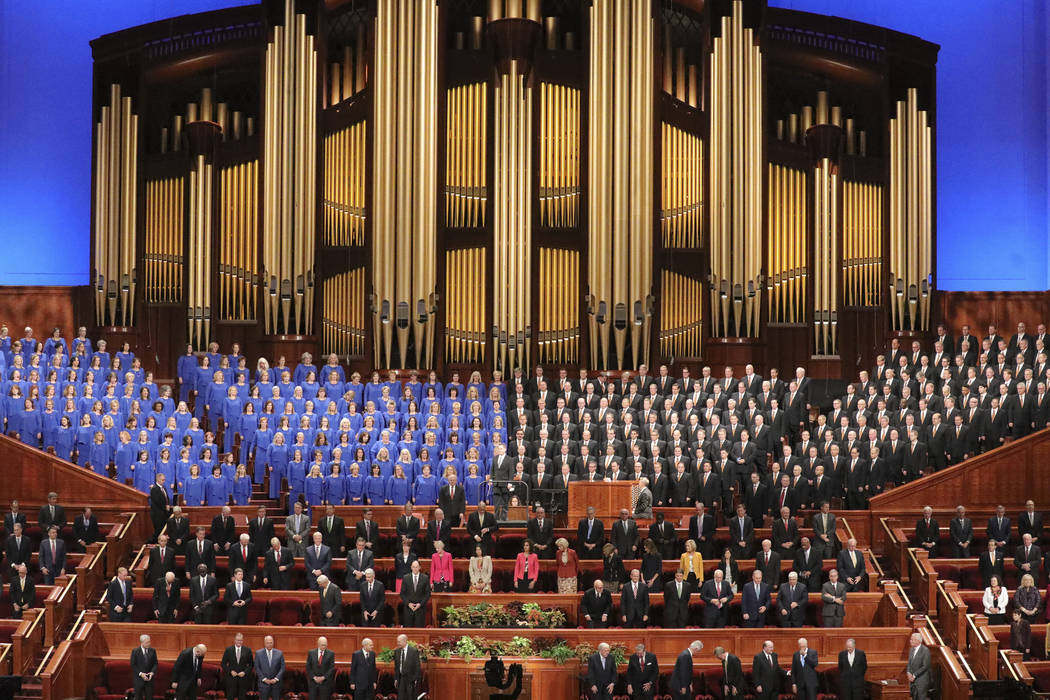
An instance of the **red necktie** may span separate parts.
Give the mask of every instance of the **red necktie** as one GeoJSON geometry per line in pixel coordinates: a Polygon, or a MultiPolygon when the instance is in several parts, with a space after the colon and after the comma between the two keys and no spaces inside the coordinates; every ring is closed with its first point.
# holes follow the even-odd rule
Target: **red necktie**
{"type": "Polygon", "coordinates": [[[245,545],[243,548],[242,546],[242,557],[246,562],[247,558],[247,549],[245,545]]]}

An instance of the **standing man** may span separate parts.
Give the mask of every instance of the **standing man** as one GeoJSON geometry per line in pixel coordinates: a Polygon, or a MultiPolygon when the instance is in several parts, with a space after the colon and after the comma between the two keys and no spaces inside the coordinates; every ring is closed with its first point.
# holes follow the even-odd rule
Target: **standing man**
{"type": "Polygon", "coordinates": [[[201,564],[198,567],[198,574],[189,582],[190,594],[190,600],[193,611],[195,624],[211,624],[214,604],[219,599],[215,577],[209,574],[207,565],[201,564]]]}
{"type": "Polygon", "coordinates": [[[263,584],[272,590],[288,590],[290,586],[290,571],[294,565],[294,559],[290,549],[282,547],[280,541],[276,536],[270,540],[271,546],[264,557],[263,584]]]}
{"type": "Polygon", "coordinates": [[[373,640],[365,637],[362,641],[362,648],[353,653],[349,674],[350,688],[353,694],[353,700],[374,700],[376,691],[378,674],[376,665],[373,640]]]}
{"type": "Polygon", "coordinates": [[[38,523],[41,529],[46,531],[52,526],[56,526],[60,532],[67,523],[64,507],[58,504],[58,494],[55,492],[49,492],[47,496],[47,504],[40,508],[38,516],[38,523]]]}
{"type": "Polygon", "coordinates": [[[610,540],[619,553],[622,559],[634,559],[639,539],[637,524],[631,519],[629,509],[620,509],[620,519],[613,524],[610,540]]]}
{"type": "Polygon", "coordinates": [[[610,645],[603,642],[598,645],[598,651],[588,659],[587,682],[590,689],[592,700],[612,700],[612,693],[617,677],[616,661],[610,656],[610,645]]]}
{"type": "Polygon", "coordinates": [[[664,586],[664,609],[663,628],[684,628],[688,622],[690,597],[692,593],[692,587],[690,583],[684,580],[684,572],[681,568],[675,572],[675,579],[664,586]]]}
{"type": "Polygon", "coordinates": [[[365,577],[365,572],[374,565],[374,555],[372,551],[367,549],[365,539],[359,536],[356,540],[356,547],[347,554],[346,561],[346,590],[354,591],[360,589],[365,577]]]}
{"type": "Polygon", "coordinates": [[[699,640],[695,640],[677,657],[671,677],[670,682],[672,698],[679,700],[692,697],[694,659],[702,652],[703,644],[699,640]]]}
{"type": "Polygon", "coordinates": [[[865,565],[863,553],[856,549],[857,544],[856,540],[852,538],[847,541],[847,548],[839,552],[836,567],[843,578],[848,591],[863,591],[866,587],[866,578],[865,565]]]}
{"type": "Polygon", "coordinates": [[[527,538],[532,541],[534,549],[540,558],[554,558],[554,547],[553,520],[545,518],[545,510],[542,506],[538,506],[535,511],[535,517],[527,522],[527,538]]]}
{"type": "Polygon", "coordinates": [[[381,581],[376,580],[374,570],[370,568],[365,571],[365,581],[360,588],[360,605],[362,613],[362,626],[380,626],[379,615],[384,614],[386,606],[385,587],[381,581]]]}
{"type": "Polygon", "coordinates": [[[53,585],[57,577],[64,574],[66,563],[66,551],[65,542],[57,538],[60,528],[56,525],[50,525],[47,530],[47,537],[41,544],[39,555],[39,562],[40,570],[45,585],[53,585]]]}
{"type": "Polygon", "coordinates": [[[134,700],[153,700],[153,682],[158,666],[156,651],[151,648],[151,637],[143,633],[140,637],[140,645],[131,651],[130,665],[133,679],[134,700]]]}
{"type": "Polygon", "coordinates": [[[744,685],[744,677],[741,663],[739,658],[727,652],[723,647],[720,646],[715,648],[714,655],[721,661],[723,670],[723,697],[728,698],[739,697],[743,695],[744,685]]]}
{"type": "MultiPolygon", "coordinates": [[[[707,628],[721,628],[727,625],[730,602],[734,595],[728,585],[724,581],[723,569],[715,569],[712,578],[704,582],[701,587],[700,595],[705,604],[702,616],[702,627],[707,628]]],[[[665,592],[665,602],[668,596],[665,592]]]]}
{"type": "Polygon", "coordinates": [[[293,513],[285,518],[285,527],[286,545],[292,553],[292,557],[304,557],[306,552],[306,544],[310,526],[310,518],[303,513],[303,505],[297,501],[293,504],[293,513]]]}
{"type": "Polygon", "coordinates": [[[420,565],[418,560],[414,560],[411,565],[411,572],[403,578],[401,592],[402,606],[401,621],[403,627],[426,627],[426,606],[430,599],[431,593],[431,588],[428,576],[420,572],[420,565]]]}
{"type": "Polygon", "coordinates": [[[660,672],[657,657],[652,653],[647,651],[644,644],[636,644],[635,652],[628,661],[627,676],[627,691],[633,700],[652,700],[656,691],[660,672]]]}
{"type": "Polygon", "coordinates": [[[343,610],[342,593],[338,587],[331,583],[327,576],[322,574],[317,580],[320,599],[320,626],[338,627],[341,623],[343,610]]]}
{"type": "Polygon", "coordinates": [[[323,544],[323,536],[321,532],[315,531],[312,537],[313,544],[305,550],[304,559],[308,588],[316,591],[319,587],[320,576],[330,576],[333,555],[330,548],[323,544]]]}
{"type": "Polygon", "coordinates": [[[798,641],[798,650],[793,654],[791,671],[792,683],[792,691],[799,700],[816,700],[818,687],[818,677],[816,669],[818,662],[818,655],[816,650],[808,648],[808,641],[801,637],[798,641]]]}
{"type": "Polygon", "coordinates": [[[403,513],[398,519],[396,525],[396,533],[398,537],[399,544],[398,551],[401,544],[407,541],[412,549],[416,549],[415,545],[421,526],[420,519],[413,514],[413,504],[410,502],[406,502],[403,509],[403,513]]]}
{"type": "Polygon", "coordinates": [[[231,625],[241,625],[246,624],[246,616],[247,606],[251,603],[253,598],[250,584],[244,581],[244,573],[243,569],[238,568],[234,570],[233,578],[224,590],[224,601],[227,612],[227,623],[231,625]]]}
{"type": "Polygon", "coordinates": [[[778,697],[780,689],[780,669],[777,655],[774,650],[774,643],[768,640],[763,643],[762,651],[754,656],[752,666],[752,677],[756,690],[756,699],[761,700],[774,700],[778,697]]]}
{"type": "Polygon", "coordinates": [[[150,516],[154,531],[152,539],[155,540],[167,521],[172,507],[169,500],[167,492],[164,485],[166,477],[163,473],[158,473],[155,478],[155,482],[150,488],[149,496],[150,516]]]}
{"type": "Polygon", "coordinates": [[[173,571],[168,571],[163,577],[156,580],[152,599],[154,614],[159,623],[175,623],[180,597],[180,591],[179,584],[173,571]]]}
{"type": "Polygon", "coordinates": [[[779,624],[783,627],[802,627],[805,622],[805,613],[808,602],[808,591],[806,587],[799,584],[797,572],[791,571],[788,576],[788,582],[780,586],[778,593],[779,624]]]}
{"type": "Polygon", "coordinates": [[[929,677],[931,660],[929,649],[922,643],[922,637],[920,633],[912,633],[909,642],[910,646],[907,667],[907,678],[910,684],[910,691],[912,700],[928,700],[929,677]]]}
{"type": "Polygon", "coordinates": [[[222,675],[225,683],[225,700],[246,700],[249,687],[249,681],[253,663],[252,650],[244,645],[243,634],[238,632],[235,636],[233,645],[225,649],[221,662],[222,675]]]}
{"type": "Polygon", "coordinates": [[[644,628],[648,626],[649,619],[650,605],[648,586],[641,580],[640,571],[633,568],[630,574],[630,581],[621,589],[621,601],[620,610],[623,626],[629,628],[644,628]]]}
{"type": "Polygon", "coordinates": [[[15,572],[11,579],[9,588],[14,618],[21,620],[24,610],[31,608],[35,602],[35,584],[28,575],[26,563],[18,563],[15,567],[15,572]]]}
{"type": "Polygon", "coordinates": [[[316,529],[321,532],[324,544],[329,547],[332,552],[333,557],[338,557],[343,556],[346,552],[345,531],[344,520],[335,514],[335,509],[333,505],[329,504],[326,508],[325,516],[321,518],[316,529]]]}
{"type": "Polygon", "coordinates": [[[279,700],[281,696],[281,688],[285,667],[284,657],[281,651],[274,648],[274,638],[268,634],[264,639],[264,647],[256,652],[254,667],[258,684],[258,692],[260,700],[279,700]]]}
{"type": "Polygon", "coordinates": [[[417,700],[417,688],[422,673],[420,656],[418,651],[414,645],[409,645],[407,636],[402,634],[397,637],[396,642],[397,646],[394,659],[394,681],[398,694],[398,700],[417,700]]]}
{"type": "Polygon", "coordinates": [[[480,543],[484,555],[493,555],[494,534],[499,528],[494,514],[486,510],[486,502],[482,500],[478,502],[476,511],[469,516],[466,527],[468,534],[472,540],[471,548],[480,543]]]}
{"type": "Polygon", "coordinates": [[[838,659],[840,695],[840,700],[863,700],[864,696],[867,666],[865,651],[856,649],[854,638],[849,638],[846,642],[845,649],[839,653],[838,659]]]}
{"type": "Polygon", "coordinates": [[[176,700],[195,700],[201,683],[201,671],[203,660],[207,650],[204,644],[199,644],[193,647],[185,649],[178,656],[171,671],[171,687],[175,692],[176,700]]]}
{"type": "Polygon", "coordinates": [[[758,628],[764,626],[766,613],[771,604],[770,587],[763,582],[762,570],[756,569],[752,575],[752,582],[745,585],[743,590],[741,607],[744,627],[758,628]]]}
{"type": "Polygon", "coordinates": [[[133,608],[133,592],[131,583],[128,579],[128,572],[126,567],[119,567],[115,578],[111,582],[108,587],[106,598],[109,605],[109,620],[113,622],[130,622],[133,608]]]}
{"type": "Polygon", "coordinates": [[[823,627],[839,628],[843,626],[845,613],[844,605],[847,595],[847,588],[845,584],[839,581],[839,574],[836,568],[829,571],[829,581],[824,584],[821,591],[821,596],[823,604],[822,609],[823,627]]]}
{"type": "Polygon", "coordinates": [[[327,648],[327,638],[322,636],[317,639],[317,647],[308,651],[306,662],[306,671],[309,700],[328,700],[331,695],[334,683],[335,673],[335,654],[327,648]]]}

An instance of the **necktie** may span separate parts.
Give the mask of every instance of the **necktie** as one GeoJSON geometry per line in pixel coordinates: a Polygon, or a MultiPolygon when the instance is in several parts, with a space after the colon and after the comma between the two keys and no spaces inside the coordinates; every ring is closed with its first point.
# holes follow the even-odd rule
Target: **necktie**
{"type": "Polygon", "coordinates": [[[268,666],[272,667],[272,650],[268,648],[267,652],[267,656],[268,666]]]}
{"type": "Polygon", "coordinates": [[[56,548],[55,540],[51,540],[51,547],[52,563],[55,563],[57,559],[56,548]]]}
{"type": "Polygon", "coordinates": [[[315,547],[315,556],[319,558],[320,554],[320,547],[319,545],[315,547]]]}
{"type": "Polygon", "coordinates": [[[238,581],[236,586],[237,590],[237,594],[238,598],[240,598],[242,594],[242,587],[243,585],[241,581],[238,581]]]}
{"type": "Polygon", "coordinates": [[[240,646],[235,646],[235,658],[237,663],[239,664],[239,662],[240,646]]]}
{"type": "Polygon", "coordinates": [[[771,657],[767,652],[766,657],[767,662],[770,666],[774,665],[772,663],[771,657]]]}
{"type": "Polygon", "coordinates": [[[677,594],[679,598],[681,597],[682,593],[682,586],[681,582],[677,582],[677,594]]]}
{"type": "Polygon", "coordinates": [[[202,540],[198,540],[198,545],[199,555],[203,555],[203,542],[202,540]]]}
{"type": "Polygon", "coordinates": [[[633,583],[633,593],[636,598],[637,596],[637,583],[633,583]]]}

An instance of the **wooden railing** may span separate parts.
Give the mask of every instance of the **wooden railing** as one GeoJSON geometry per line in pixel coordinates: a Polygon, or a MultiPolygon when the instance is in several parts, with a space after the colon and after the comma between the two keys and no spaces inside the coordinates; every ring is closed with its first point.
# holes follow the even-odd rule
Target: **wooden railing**
{"type": "Polygon", "coordinates": [[[958,593],[958,582],[939,580],[936,583],[936,609],[939,623],[949,644],[958,649],[965,649],[966,641],[966,622],[967,606],[958,593]]]}
{"type": "Polygon", "coordinates": [[[94,543],[87,548],[87,556],[76,566],[76,576],[78,581],[77,610],[83,610],[90,600],[94,599],[100,588],[104,587],[106,579],[105,568],[105,562],[108,549],[108,543],[94,543]]]}
{"type": "Polygon", "coordinates": [[[999,656],[1000,678],[1008,678],[1027,685],[1032,686],[1034,679],[1027,669],[1021,652],[1013,650],[1008,650],[1000,649],[999,656]]]}
{"type": "Polygon", "coordinates": [[[969,651],[969,658],[978,677],[989,680],[998,680],[998,663],[999,641],[994,634],[988,627],[988,618],[984,615],[966,614],[966,640],[969,651]]]}
{"type": "Polygon", "coordinates": [[[71,623],[76,613],[76,604],[78,580],[77,574],[70,576],[61,576],[56,579],[56,589],[52,590],[44,602],[46,614],[45,621],[45,636],[44,643],[47,647],[55,644],[59,631],[71,623]]]}
{"type": "Polygon", "coordinates": [[[41,685],[41,695],[44,700],[58,700],[69,697],[84,695],[89,676],[85,655],[87,637],[93,631],[86,628],[85,615],[82,611],[66,638],[53,647],[52,652],[46,657],[37,674],[41,685]]]}
{"type": "Polygon", "coordinates": [[[23,620],[12,636],[12,644],[13,650],[12,675],[22,675],[28,672],[34,660],[44,647],[45,631],[45,611],[41,608],[35,608],[23,612],[23,620]]]}
{"type": "Polygon", "coordinates": [[[12,658],[13,654],[12,649],[12,644],[8,643],[0,644],[0,675],[12,675],[12,658]]]}
{"type": "Polygon", "coordinates": [[[105,580],[112,578],[120,566],[127,565],[131,560],[133,555],[149,537],[152,533],[152,528],[146,516],[137,512],[129,512],[122,514],[126,519],[121,525],[107,534],[107,551],[105,561],[105,580]]]}
{"type": "MultiPolygon", "coordinates": [[[[913,610],[911,603],[899,582],[885,579],[881,584],[884,595],[879,601],[879,607],[876,617],[877,623],[886,626],[907,626],[909,613],[913,610]]],[[[851,598],[859,594],[853,593],[847,599],[847,611],[851,598]]]]}

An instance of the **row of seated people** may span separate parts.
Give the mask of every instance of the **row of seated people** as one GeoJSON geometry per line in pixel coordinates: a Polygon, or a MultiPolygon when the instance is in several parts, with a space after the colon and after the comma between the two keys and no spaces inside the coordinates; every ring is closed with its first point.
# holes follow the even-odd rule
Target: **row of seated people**
{"type": "MultiPolygon", "coordinates": [[[[190,621],[204,625],[226,620],[229,624],[316,624],[333,627],[348,623],[374,626],[392,623],[395,606],[399,625],[416,628],[440,623],[442,619],[429,619],[428,606],[433,592],[448,591],[448,587],[432,581],[416,560],[408,572],[390,592],[371,568],[365,570],[360,581],[354,580],[356,596],[344,598],[342,590],[319,569],[314,572],[315,602],[268,592],[257,601],[242,569],[234,569],[232,580],[223,588],[203,564],[191,578],[181,581],[174,571],[167,572],[149,588],[135,589],[124,567],[106,590],[105,602],[111,622],[190,621]]],[[[636,568],[617,594],[609,593],[602,578],[595,578],[567,616],[569,622],[592,628],[622,627],[659,627],[678,628],[698,624],[709,629],[728,626],[761,627],[771,623],[783,627],[823,624],[828,627],[842,627],[850,593],[833,568],[819,593],[811,593],[795,572],[788,573],[787,582],[777,588],[763,583],[761,570],[737,593],[724,581],[721,568],[695,592],[694,584],[678,569],[671,581],[651,590],[636,568]]],[[[531,592],[527,571],[524,585],[516,587],[517,592],[531,592]]],[[[263,572],[263,581],[280,574],[278,569],[263,572]]]]}
{"type": "MultiPolygon", "coordinates": [[[[452,445],[460,479],[467,477],[465,448],[475,447],[479,476],[492,470],[493,445],[508,446],[512,461],[521,447],[529,464],[523,472],[531,477],[535,462],[550,460],[549,473],[556,474],[561,463],[571,462],[571,472],[578,478],[587,476],[587,463],[607,460],[602,479],[617,459],[624,474],[637,471],[654,474],[658,462],[670,482],[682,464],[684,474],[701,476],[704,462],[709,462],[722,484],[722,500],[733,485],[744,491],[751,471],[767,475],[768,454],[787,474],[793,472],[797,459],[804,482],[821,482],[814,465],[821,460],[834,495],[845,497],[849,506],[858,507],[884,484],[910,478],[923,471],[1002,442],[1007,435],[993,435],[989,445],[982,444],[989,435],[984,419],[987,411],[990,427],[1007,418],[1012,437],[1045,425],[1039,418],[1027,419],[1032,410],[1043,405],[1041,394],[1027,400],[1027,381],[1005,381],[1012,372],[1004,361],[984,369],[999,378],[993,387],[1012,404],[1019,404],[1024,417],[1005,406],[1001,409],[973,393],[974,386],[990,394],[987,380],[943,382],[940,388],[945,397],[936,394],[935,380],[924,376],[929,361],[949,363],[944,349],[928,355],[917,349],[911,356],[891,347],[890,358],[917,375],[900,377],[882,363],[873,369],[874,380],[866,370],[826,415],[818,413],[811,425],[807,411],[809,383],[803,371],[797,371],[794,381],[784,384],[774,372],[766,381],[749,369],[741,381],[745,388],[734,398],[729,390],[735,382],[730,369],[725,380],[713,380],[708,369],[696,381],[673,381],[662,367],[660,377],[649,377],[643,368],[626,382],[577,379],[583,386],[576,392],[572,383],[563,382],[558,394],[546,388],[546,379],[525,380],[518,374],[508,383],[497,381],[486,387],[478,377],[463,389],[468,408],[447,405],[447,398],[459,393],[457,380],[441,386],[434,376],[426,384],[417,380],[379,382],[377,375],[371,382],[344,389],[342,398],[328,397],[325,387],[309,380],[314,371],[329,372],[329,382],[341,385],[341,377],[331,362],[319,371],[307,358],[294,371],[277,366],[272,371],[293,376],[270,385],[266,362],[257,364],[255,382],[245,394],[241,413],[222,410],[193,395],[194,412],[210,418],[214,409],[214,429],[241,434],[241,463],[260,463],[264,469],[253,469],[257,482],[270,472],[286,469],[289,444],[303,447],[302,463],[311,464],[314,448],[322,447],[319,465],[322,480],[331,473],[330,445],[343,444],[340,465],[358,463],[359,472],[368,475],[379,448],[387,448],[387,458],[381,461],[381,472],[401,460],[407,477],[415,476],[420,450],[426,446],[432,474],[444,473],[439,464],[445,447],[452,445]],[[253,420],[256,427],[229,424],[230,412],[238,423],[248,414],[288,421],[287,427],[269,425],[257,441],[259,420],[253,420]],[[395,395],[409,401],[406,421],[417,421],[406,436],[402,428],[402,409],[395,395]],[[283,408],[262,397],[265,388],[285,401],[283,408]],[[518,425],[508,445],[505,427],[516,415],[518,425]],[[527,397],[536,406],[531,424],[524,405],[527,397]],[[363,423],[372,417],[374,426],[354,430],[355,416],[363,423]],[[596,429],[584,439],[579,427],[594,422],[596,429]],[[362,400],[371,393],[373,401],[357,410],[358,391],[362,400]],[[953,434],[967,449],[947,445],[953,434]],[[494,432],[491,427],[494,419],[505,425],[494,432]],[[384,410],[374,403],[389,398],[384,410]],[[423,413],[422,402],[429,400],[429,412],[423,413]],[[810,460],[810,439],[817,451],[810,460]],[[319,430],[325,418],[329,418],[326,430],[319,430]],[[341,429],[344,419],[349,420],[349,429],[341,429]],[[411,461],[401,459],[406,448],[411,461]],[[641,428],[634,438],[632,424],[641,428]],[[619,397],[619,407],[608,401],[619,397]],[[894,398],[896,409],[885,403],[894,398]],[[955,398],[967,405],[957,408],[955,398]],[[977,400],[971,411],[969,398],[977,400]],[[351,447],[355,458],[346,457],[351,447]],[[963,431],[971,436],[961,441],[963,431]],[[865,394],[873,399],[869,407],[865,394]],[[785,403],[780,409],[778,395],[785,403]]],[[[158,417],[175,418],[174,432],[155,428],[146,437],[146,442],[189,440],[189,462],[199,461],[202,437],[183,433],[189,427],[178,423],[193,417],[186,407],[172,410],[172,400],[161,405],[158,417]]],[[[117,420],[102,442],[117,444],[122,423],[117,420]]],[[[203,357],[218,356],[220,364],[232,361],[214,349],[203,357]]],[[[232,381],[220,372],[212,380],[224,386],[232,381]]],[[[244,373],[236,375],[235,382],[249,382],[244,373]]],[[[279,487],[280,479],[272,479],[271,492],[279,487]]],[[[167,460],[180,461],[171,448],[167,460]]],[[[1020,333],[1017,348],[1029,339],[1020,333]]],[[[237,364],[247,364],[236,351],[237,364]]],[[[129,432],[139,432],[137,419],[129,432]]],[[[141,475],[138,482],[143,485],[150,480],[141,475]]],[[[97,412],[87,420],[102,420],[97,412]]],[[[239,394],[234,383],[227,391],[239,394]]]]}

